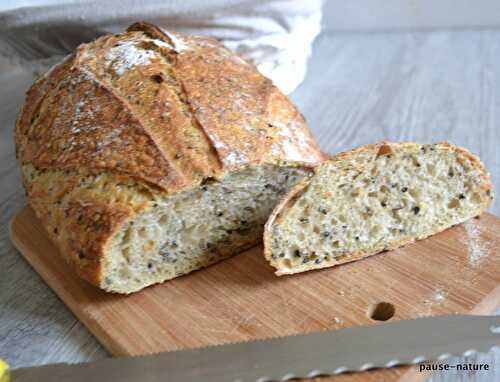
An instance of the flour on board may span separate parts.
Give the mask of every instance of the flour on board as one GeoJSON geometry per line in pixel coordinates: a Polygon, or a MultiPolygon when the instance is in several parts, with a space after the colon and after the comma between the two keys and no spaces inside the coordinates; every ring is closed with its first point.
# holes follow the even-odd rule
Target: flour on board
{"type": "Polygon", "coordinates": [[[480,235],[480,231],[478,228],[474,219],[470,219],[464,223],[464,226],[466,234],[466,238],[465,243],[468,249],[469,264],[476,266],[485,256],[488,256],[489,250],[489,245],[485,242],[483,240],[480,235]]]}
{"type": "Polygon", "coordinates": [[[433,291],[431,297],[423,301],[423,305],[417,308],[416,315],[419,317],[424,317],[432,315],[435,313],[435,308],[440,308],[441,304],[445,302],[448,296],[448,291],[440,287],[436,287],[433,291]]]}
{"type": "Polygon", "coordinates": [[[433,301],[437,302],[441,302],[445,300],[447,295],[447,292],[439,288],[435,290],[433,296],[433,301]]]}

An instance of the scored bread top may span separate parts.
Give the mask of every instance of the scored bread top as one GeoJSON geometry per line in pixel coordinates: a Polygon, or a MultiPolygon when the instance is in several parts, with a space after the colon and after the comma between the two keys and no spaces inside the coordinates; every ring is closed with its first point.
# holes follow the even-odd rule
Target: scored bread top
{"type": "Polygon", "coordinates": [[[16,129],[17,155],[22,164],[30,164],[39,169],[73,169],[90,173],[111,172],[153,184],[169,194],[197,184],[209,177],[220,177],[227,171],[250,164],[269,163],[299,163],[313,165],[322,160],[323,156],[299,112],[277,88],[251,65],[213,39],[187,36],[164,31],[150,24],[136,23],[123,34],[107,35],[87,44],[80,45],[77,50],[36,82],[28,92],[26,102],[19,116],[16,129]]]}
{"type": "Polygon", "coordinates": [[[185,36],[164,31],[150,24],[138,23],[131,26],[125,33],[103,36],[87,44],[83,44],[34,83],[29,92],[16,124],[16,154],[21,166],[29,203],[64,257],[73,264],[79,275],[99,286],[103,280],[103,262],[111,237],[144,209],[150,208],[156,199],[195,187],[210,178],[221,178],[227,173],[247,166],[270,164],[311,167],[324,158],[300,113],[268,79],[259,74],[253,65],[247,63],[213,39],[185,36]]]}

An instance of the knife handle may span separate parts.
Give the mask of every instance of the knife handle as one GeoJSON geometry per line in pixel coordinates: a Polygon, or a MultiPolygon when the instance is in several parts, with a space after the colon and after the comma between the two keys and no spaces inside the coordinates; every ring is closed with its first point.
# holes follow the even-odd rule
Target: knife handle
{"type": "Polygon", "coordinates": [[[8,365],[5,361],[0,358],[0,382],[10,382],[10,371],[8,365]]]}

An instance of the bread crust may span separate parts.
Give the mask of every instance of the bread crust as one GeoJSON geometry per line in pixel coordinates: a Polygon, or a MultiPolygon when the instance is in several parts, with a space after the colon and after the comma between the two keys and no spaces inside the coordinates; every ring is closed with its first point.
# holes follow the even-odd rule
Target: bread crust
{"type": "Polygon", "coordinates": [[[152,196],[167,196],[196,187],[209,178],[222,179],[226,174],[251,166],[269,164],[311,167],[322,161],[324,157],[300,113],[272,83],[249,64],[214,40],[202,37],[191,37],[164,31],[148,23],[135,23],[124,33],[104,36],[81,46],[32,85],[16,123],[16,155],[22,168],[23,180],[30,204],[65,258],[74,264],[78,274],[99,287],[103,280],[101,265],[110,239],[116,231],[151,204],[152,196]],[[82,186],[89,178],[95,181],[101,177],[108,179],[101,190],[89,190],[82,186]],[[45,184],[33,173],[43,174],[45,184]]]}
{"type": "MultiPolygon", "coordinates": [[[[319,169],[318,165],[313,171],[312,177],[307,178],[299,183],[283,197],[273,211],[264,228],[264,256],[272,265],[271,252],[272,228],[279,220],[282,216],[306,190],[312,179],[319,169]]],[[[404,239],[394,243],[390,246],[386,247],[375,248],[370,251],[360,251],[351,253],[349,256],[335,261],[331,261],[326,264],[307,264],[291,269],[277,269],[275,274],[279,276],[299,273],[314,269],[319,269],[326,268],[357,260],[382,252],[395,249],[411,243],[417,240],[424,239],[441,231],[440,228],[428,234],[408,239],[404,239]]],[[[352,150],[344,152],[331,156],[326,162],[341,162],[362,154],[373,155],[381,152],[381,147],[388,147],[393,151],[402,151],[418,149],[421,145],[413,142],[407,142],[395,143],[384,141],[379,143],[360,146],[352,150]]],[[[490,176],[485,166],[479,158],[466,149],[452,144],[448,142],[442,142],[433,145],[436,149],[449,150],[460,154],[469,159],[473,167],[477,168],[480,173],[482,190],[492,192],[492,185],[490,176]]],[[[482,206],[483,212],[489,205],[490,199],[488,203],[482,206]]],[[[360,166],[361,170],[365,166],[360,166]]]]}

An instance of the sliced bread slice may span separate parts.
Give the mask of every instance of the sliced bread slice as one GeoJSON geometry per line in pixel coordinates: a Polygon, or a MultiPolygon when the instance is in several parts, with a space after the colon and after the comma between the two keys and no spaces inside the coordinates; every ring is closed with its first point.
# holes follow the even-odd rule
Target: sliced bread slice
{"type": "Polygon", "coordinates": [[[363,146],[349,152],[338,154],[317,167],[313,176],[303,181],[293,188],[276,208],[266,224],[264,241],[266,258],[277,270],[276,275],[292,274],[314,269],[329,267],[369,256],[382,251],[396,248],[439,232],[480,214],[489,206],[492,198],[492,187],[489,175],[482,162],[465,149],[446,143],[423,145],[412,143],[382,143],[363,146]]]}

